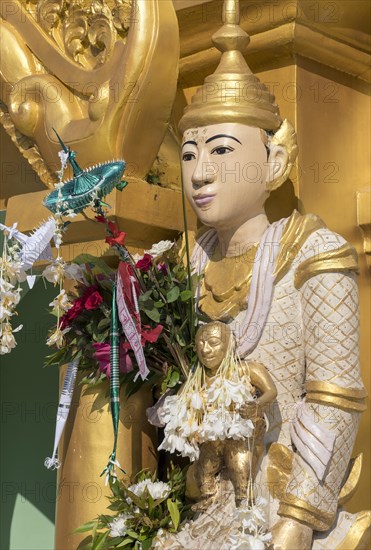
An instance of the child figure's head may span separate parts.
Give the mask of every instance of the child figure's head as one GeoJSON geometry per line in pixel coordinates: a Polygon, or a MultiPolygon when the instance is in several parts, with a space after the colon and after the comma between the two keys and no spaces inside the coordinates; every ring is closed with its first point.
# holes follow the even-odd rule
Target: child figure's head
{"type": "Polygon", "coordinates": [[[196,350],[200,362],[213,374],[217,371],[226,355],[229,347],[231,343],[232,333],[229,326],[219,321],[214,321],[200,327],[196,334],[196,350]]]}

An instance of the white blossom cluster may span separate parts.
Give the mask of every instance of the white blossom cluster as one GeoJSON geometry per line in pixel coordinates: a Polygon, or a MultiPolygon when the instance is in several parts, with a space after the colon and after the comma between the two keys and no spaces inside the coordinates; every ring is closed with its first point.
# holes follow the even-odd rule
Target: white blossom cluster
{"type": "MultiPolygon", "coordinates": [[[[171,488],[169,484],[161,481],[151,481],[150,479],[146,479],[139,482],[128,487],[130,491],[140,498],[141,498],[146,488],[154,500],[161,498],[166,498],[170,494],[171,488]]],[[[131,504],[131,500],[128,497],[127,501],[131,504]]]]}
{"type": "Polygon", "coordinates": [[[183,456],[189,457],[191,461],[197,460],[199,456],[199,444],[208,441],[231,439],[245,439],[252,435],[254,427],[252,421],[241,417],[239,410],[242,405],[253,400],[250,382],[246,375],[239,376],[235,373],[234,379],[229,379],[223,376],[216,376],[210,386],[204,386],[199,389],[195,387],[191,387],[177,395],[166,398],[161,414],[161,419],[165,425],[165,434],[164,439],[158,450],[164,449],[172,453],[178,452],[183,456]]]}
{"type": "Polygon", "coordinates": [[[131,514],[123,513],[121,514],[115,518],[113,520],[109,525],[110,531],[110,536],[113,537],[122,537],[124,536],[127,529],[127,520],[133,517],[132,516],[131,514]]]}
{"type": "Polygon", "coordinates": [[[20,300],[21,286],[18,284],[26,280],[26,274],[21,268],[21,264],[18,258],[18,249],[17,245],[10,245],[6,235],[5,237],[2,257],[0,259],[0,356],[9,353],[16,347],[16,341],[13,333],[20,331],[23,325],[19,325],[16,329],[12,329],[10,318],[16,314],[16,307],[20,300]]]}
{"type": "MultiPolygon", "coordinates": [[[[153,499],[156,500],[161,498],[165,498],[170,494],[171,488],[169,484],[161,481],[152,481],[148,478],[128,487],[130,491],[140,498],[142,497],[146,489],[153,499]]],[[[128,527],[126,522],[134,516],[129,513],[123,513],[118,516],[109,524],[111,537],[123,537],[128,527]]],[[[132,504],[133,500],[128,497],[127,500],[128,504],[132,504]]],[[[133,512],[137,512],[139,509],[133,505],[133,512]]]]}
{"type": "Polygon", "coordinates": [[[268,547],[272,539],[271,533],[266,531],[264,527],[265,519],[264,509],[268,503],[265,499],[258,497],[254,503],[249,505],[247,500],[241,502],[241,506],[236,509],[236,517],[237,521],[240,526],[238,532],[230,536],[228,550],[263,550],[268,547]]]}

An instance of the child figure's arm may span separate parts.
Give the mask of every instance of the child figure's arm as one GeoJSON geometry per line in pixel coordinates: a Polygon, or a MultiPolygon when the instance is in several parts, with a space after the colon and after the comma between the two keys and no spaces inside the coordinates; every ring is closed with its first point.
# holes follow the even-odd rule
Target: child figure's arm
{"type": "Polygon", "coordinates": [[[277,395],[277,390],[274,382],[272,378],[265,367],[261,363],[255,362],[248,362],[247,366],[249,370],[251,384],[258,389],[261,394],[255,401],[255,403],[263,407],[268,404],[273,402],[277,395]]]}

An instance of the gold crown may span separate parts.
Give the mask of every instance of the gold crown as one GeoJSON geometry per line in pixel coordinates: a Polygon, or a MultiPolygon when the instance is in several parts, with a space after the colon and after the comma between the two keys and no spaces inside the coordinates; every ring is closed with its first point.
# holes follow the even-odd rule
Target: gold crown
{"type": "Polygon", "coordinates": [[[186,129],[213,124],[231,122],[238,122],[267,130],[274,131],[278,129],[282,122],[279,113],[279,108],[275,102],[275,98],[253,73],[248,66],[243,56],[250,41],[249,35],[240,27],[239,0],[224,0],[223,11],[223,25],[219,31],[213,35],[212,40],[217,49],[223,53],[219,65],[214,74],[207,77],[202,87],[198,89],[192,100],[191,104],[187,107],[179,124],[179,130],[183,133],[186,129]]]}

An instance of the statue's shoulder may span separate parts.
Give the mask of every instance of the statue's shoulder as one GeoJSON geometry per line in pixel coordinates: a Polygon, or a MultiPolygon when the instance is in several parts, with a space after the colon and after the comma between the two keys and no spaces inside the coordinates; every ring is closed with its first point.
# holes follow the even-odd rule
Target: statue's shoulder
{"type": "Polygon", "coordinates": [[[328,228],[321,218],[314,214],[308,214],[302,215],[296,211],[287,219],[281,238],[279,252],[277,257],[275,273],[277,282],[290,270],[294,271],[295,287],[300,288],[304,282],[314,275],[325,272],[331,272],[358,271],[358,261],[356,249],[340,235],[328,228]]]}

